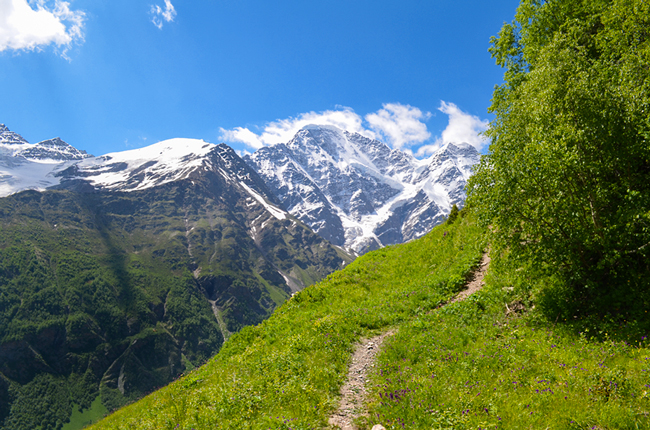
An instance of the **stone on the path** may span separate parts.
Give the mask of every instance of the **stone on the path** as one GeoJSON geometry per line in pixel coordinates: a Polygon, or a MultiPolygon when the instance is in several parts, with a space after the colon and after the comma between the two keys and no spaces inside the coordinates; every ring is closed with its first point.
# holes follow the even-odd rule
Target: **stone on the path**
{"type": "Polygon", "coordinates": [[[386,430],[385,427],[384,427],[380,424],[375,424],[377,425],[373,426],[372,430],[386,430]]]}

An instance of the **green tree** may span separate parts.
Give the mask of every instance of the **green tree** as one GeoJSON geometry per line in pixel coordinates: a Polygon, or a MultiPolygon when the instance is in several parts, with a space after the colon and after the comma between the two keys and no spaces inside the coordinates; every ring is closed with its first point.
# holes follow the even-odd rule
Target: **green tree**
{"type": "Polygon", "coordinates": [[[446,224],[453,224],[454,222],[457,218],[459,214],[459,212],[458,208],[456,204],[453,204],[449,214],[446,221],[446,224]]]}
{"type": "Polygon", "coordinates": [[[492,225],[495,245],[507,248],[516,256],[534,261],[560,275],[566,285],[587,300],[619,306],[629,292],[647,290],[650,263],[650,2],[643,0],[521,0],[514,22],[504,25],[497,37],[492,38],[490,51],[498,64],[505,68],[504,83],[495,88],[490,111],[496,115],[487,133],[491,141],[489,152],[482,160],[468,186],[469,202],[478,208],[484,223],[492,225]]]}

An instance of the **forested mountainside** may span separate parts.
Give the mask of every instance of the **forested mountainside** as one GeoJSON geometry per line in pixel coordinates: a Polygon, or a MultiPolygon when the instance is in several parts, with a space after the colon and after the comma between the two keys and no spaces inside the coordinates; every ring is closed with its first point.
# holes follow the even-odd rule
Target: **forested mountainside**
{"type": "Polygon", "coordinates": [[[61,428],[75,408],[88,409],[97,396],[109,411],[136,399],[206,361],[219,350],[225,338],[247,325],[259,323],[292,294],[344,265],[350,258],[284,211],[274,206],[261,180],[225,145],[209,153],[210,167],[198,172],[186,172],[186,177],[130,192],[92,188],[79,171],[69,172],[60,189],[43,192],[25,191],[0,199],[0,407],[0,421],[5,429],[61,428]]]}

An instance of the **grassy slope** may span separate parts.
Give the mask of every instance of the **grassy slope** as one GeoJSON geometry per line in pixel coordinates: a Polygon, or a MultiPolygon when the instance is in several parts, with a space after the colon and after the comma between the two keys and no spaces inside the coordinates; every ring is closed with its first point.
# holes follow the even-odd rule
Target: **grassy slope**
{"type": "Polygon", "coordinates": [[[108,411],[101,401],[100,397],[97,397],[92,403],[89,409],[84,410],[83,412],[75,405],[73,405],[73,411],[69,422],[62,426],[61,430],[74,430],[82,428],[92,423],[97,421],[106,415],[108,411]]]}
{"type": "Polygon", "coordinates": [[[299,293],[277,310],[271,318],[257,326],[245,328],[226,343],[219,354],[206,365],[175,383],[112,415],[92,428],[118,429],[139,428],[147,429],[262,428],[319,428],[325,426],[329,413],[338,405],[338,392],[347,372],[348,361],[354,342],[362,336],[397,325],[430,311],[464,285],[464,275],[478,262],[484,246],[480,229],[474,226],[457,224],[452,226],[438,228],[424,238],[407,244],[385,248],[359,258],[344,270],[333,274],[324,281],[299,293]]]}
{"type": "Polygon", "coordinates": [[[379,358],[375,373],[371,378],[370,422],[383,422],[387,428],[502,429],[628,429],[650,428],[650,352],[646,336],[642,336],[635,324],[608,324],[591,320],[562,321],[545,315],[537,299],[553,280],[529,278],[525,268],[515,267],[504,257],[493,259],[484,289],[465,301],[446,306],[431,314],[419,316],[402,325],[397,335],[392,338],[379,358]]]}
{"type": "Polygon", "coordinates": [[[482,232],[467,219],[460,219],[453,226],[441,226],[421,240],[367,254],[323,282],[296,295],[263,324],[245,329],[228,341],[220,353],[205,366],[177,382],[116,413],[96,425],[93,429],[201,429],[208,428],[293,429],[326,428],[328,415],[338,406],[338,390],[344,380],[353,343],[359,338],[397,325],[398,333],[386,343],[371,378],[370,417],[360,419],[361,429],[378,422],[390,429],[412,428],[457,429],[525,429],[558,428],[593,429],[650,428],[648,417],[650,409],[650,350],[634,324],[606,326],[593,320],[563,321],[546,317],[535,301],[552,280],[531,278],[526,268],[517,267],[505,257],[494,256],[484,289],[464,302],[436,307],[462,285],[464,275],[477,261],[485,244],[482,232]]]}

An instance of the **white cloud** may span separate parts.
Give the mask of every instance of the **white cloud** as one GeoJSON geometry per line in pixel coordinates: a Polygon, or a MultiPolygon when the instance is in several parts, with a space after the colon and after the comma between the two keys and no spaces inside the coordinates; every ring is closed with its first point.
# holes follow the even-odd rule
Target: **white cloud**
{"type": "Polygon", "coordinates": [[[39,49],[50,44],[54,44],[63,49],[61,53],[65,57],[68,50],[73,42],[83,41],[83,30],[85,15],[83,11],[76,11],[70,10],[70,2],[55,0],[54,7],[47,7],[45,0],[31,1],[35,9],[25,0],[0,0],[0,51],[9,50],[30,50],[39,49]]]}
{"type": "Polygon", "coordinates": [[[175,9],[170,0],[165,0],[165,5],[164,9],[158,5],[151,5],[150,13],[153,15],[152,22],[157,28],[162,29],[164,22],[173,22],[177,14],[175,9]]]}
{"type": "Polygon", "coordinates": [[[339,110],[330,110],[322,112],[312,112],[304,113],[295,118],[291,118],[275,121],[267,124],[263,129],[262,134],[256,134],[247,128],[237,127],[231,130],[220,129],[221,133],[221,138],[226,141],[243,143],[252,148],[257,149],[263,146],[289,142],[299,130],[308,125],[331,125],[350,132],[356,132],[371,138],[377,138],[375,133],[364,128],[362,124],[362,118],[351,109],[347,108],[343,108],[339,110]]]}
{"type": "Polygon", "coordinates": [[[231,142],[240,142],[254,149],[258,149],[265,146],[263,141],[262,141],[261,137],[246,128],[240,127],[236,127],[235,129],[231,130],[220,129],[221,133],[221,139],[231,142]]]}
{"type": "Polygon", "coordinates": [[[431,138],[431,134],[427,129],[426,124],[421,121],[431,117],[430,113],[423,113],[420,109],[406,105],[393,103],[383,104],[383,108],[375,113],[367,114],[365,118],[370,125],[371,129],[379,133],[395,148],[401,148],[405,146],[422,143],[431,138]]]}
{"type": "Polygon", "coordinates": [[[487,129],[489,125],[489,121],[480,119],[479,117],[461,111],[455,104],[442,101],[438,109],[449,116],[449,123],[438,139],[432,144],[421,146],[417,151],[416,156],[421,156],[428,155],[434,152],[446,143],[467,143],[473,146],[480,151],[489,143],[487,139],[479,134],[487,129]]]}

